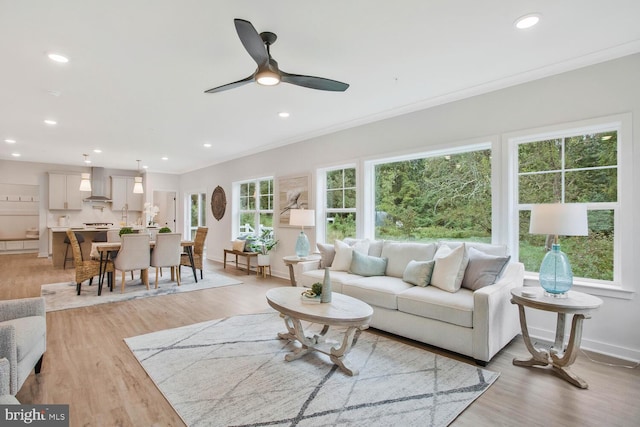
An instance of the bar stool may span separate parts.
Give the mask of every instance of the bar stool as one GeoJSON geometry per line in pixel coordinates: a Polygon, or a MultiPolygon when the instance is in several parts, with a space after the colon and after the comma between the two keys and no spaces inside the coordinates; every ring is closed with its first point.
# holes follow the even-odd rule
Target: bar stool
{"type": "MultiPolygon", "coordinates": [[[[66,264],[67,260],[74,260],[73,256],[69,257],[68,257],[70,246],[70,241],[68,237],[65,237],[64,242],[66,245],[64,262],[63,267],[63,269],[66,269],[66,264]]],[[[75,235],[79,245],[81,245],[85,240],[82,234],[76,232],[75,235]]],[[[82,256],[82,251],[81,254],[82,256]]]]}

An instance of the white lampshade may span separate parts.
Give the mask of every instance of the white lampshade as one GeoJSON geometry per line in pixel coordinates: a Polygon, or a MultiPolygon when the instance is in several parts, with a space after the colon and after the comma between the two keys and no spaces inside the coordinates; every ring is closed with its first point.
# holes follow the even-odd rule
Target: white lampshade
{"type": "Polygon", "coordinates": [[[315,226],[315,210],[297,209],[290,209],[290,215],[289,224],[293,226],[310,227],[315,226]]]}
{"type": "Polygon", "coordinates": [[[532,206],[529,233],[536,234],[570,236],[584,236],[588,235],[588,231],[587,208],[585,204],[569,203],[556,203],[552,204],[538,204],[532,206]]]}
{"type": "Polygon", "coordinates": [[[144,192],[143,186],[142,184],[143,178],[141,177],[134,177],[134,182],[133,193],[139,194],[143,194],[144,192]]]}
{"type": "Polygon", "coordinates": [[[81,173],[81,179],[80,184],[79,191],[87,192],[91,192],[92,191],[90,177],[90,173],[81,173]]]}

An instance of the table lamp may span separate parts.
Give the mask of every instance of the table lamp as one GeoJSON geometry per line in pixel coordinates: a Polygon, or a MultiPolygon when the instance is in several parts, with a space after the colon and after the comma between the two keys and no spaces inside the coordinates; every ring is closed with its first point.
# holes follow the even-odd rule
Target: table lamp
{"type": "Polygon", "coordinates": [[[569,236],[588,236],[588,230],[587,209],[585,204],[561,203],[553,204],[540,204],[532,206],[529,233],[549,235],[554,237],[551,249],[544,257],[540,267],[539,278],[540,284],[545,291],[545,295],[560,298],[566,297],[566,293],[571,287],[573,283],[573,275],[567,255],[561,251],[558,242],[558,235],[569,236]]]}
{"type": "Polygon", "coordinates": [[[301,230],[296,243],[296,254],[300,259],[308,256],[310,248],[309,241],[304,231],[304,226],[311,227],[315,226],[315,210],[297,209],[290,209],[290,215],[289,224],[293,226],[300,226],[301,230]]]}

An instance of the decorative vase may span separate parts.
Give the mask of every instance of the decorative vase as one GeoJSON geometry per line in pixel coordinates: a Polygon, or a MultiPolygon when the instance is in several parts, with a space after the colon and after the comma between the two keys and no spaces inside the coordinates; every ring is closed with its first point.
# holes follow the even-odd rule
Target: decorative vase
{"type": "Polygon", "coordinates": [[[553,244],[551,250],[545,256],[540,267],[539,278],[540,284],[549,296],[558,297],[565,297],[567,292],[572,287],[573,275],[569,261],[565,253],[560,250],[560,244],[553,244]]]}
{"type": "Polygon", "coordinates": [[[330,277],[329,268],[325,266],[324,278],[322,286],[321,301],[322,303],[326,303],[331,302],[332,292],[331,281],[330,277]]]}
{"type": "Polygon", "coordinates": [[[300,258],[304,258],[308,256],[310,250],[310,246],[308,238],[305,233],[301,231],[296,242],[296,248],[295,246],[296,255],[300,258]]]}

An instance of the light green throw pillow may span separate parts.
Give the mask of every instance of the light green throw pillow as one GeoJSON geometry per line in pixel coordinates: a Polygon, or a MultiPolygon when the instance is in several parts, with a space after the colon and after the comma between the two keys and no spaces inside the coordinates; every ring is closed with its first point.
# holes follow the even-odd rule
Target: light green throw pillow
{"type": "Polygon", "coordinates": [[[433,270],[435,264],[435,260],[425,261],[417,261],[413,260],[408,263],[403,274],[403,281],[417,286],[426,287],[430,283],[433,270]]]}
{"type": "Polygon", "coordinates": [[[381,276],[385,275],[387,263],[387,259],[366,255],[354,250],[352,254],[352,259],[349,271],[351,273],[367,277],[372,276],[381,276]]]}

